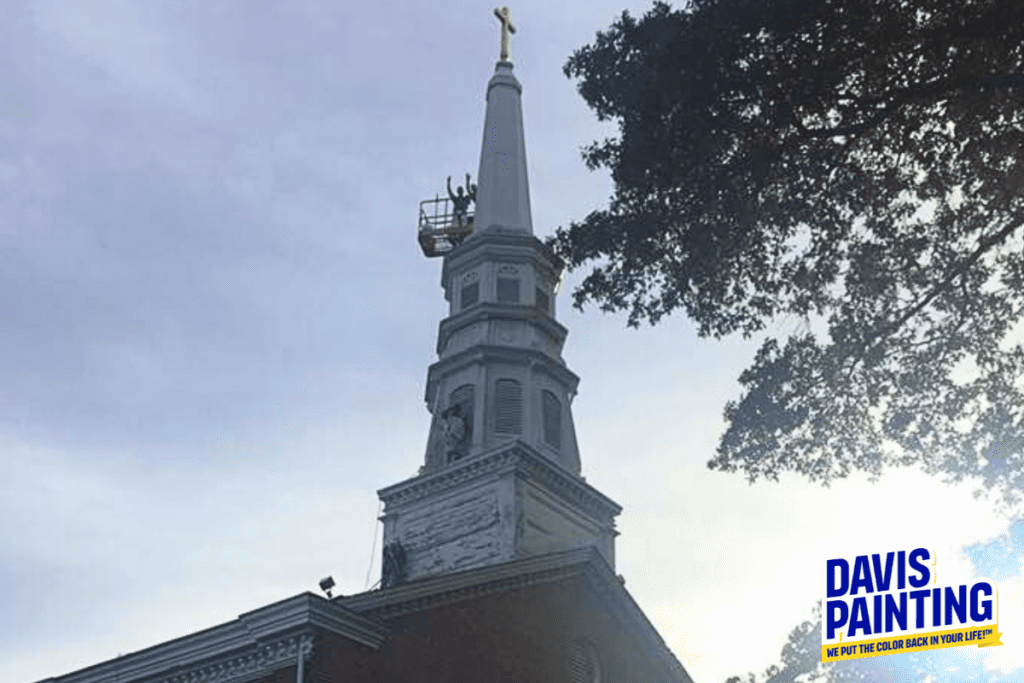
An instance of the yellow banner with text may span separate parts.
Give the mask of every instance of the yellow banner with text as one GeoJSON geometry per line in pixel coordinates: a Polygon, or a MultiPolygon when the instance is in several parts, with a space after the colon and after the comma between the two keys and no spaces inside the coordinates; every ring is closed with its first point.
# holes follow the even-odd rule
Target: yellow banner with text
{"type": "Polygon", "coordinates": [[[973,627],[867,640],[855,641],[847,643],[832,643],[822,646],[822,662],[845,660],[945,648],[974,645],[981,647],[1002,645],[997,624],[992,624],[984,627],[973,627]]]}

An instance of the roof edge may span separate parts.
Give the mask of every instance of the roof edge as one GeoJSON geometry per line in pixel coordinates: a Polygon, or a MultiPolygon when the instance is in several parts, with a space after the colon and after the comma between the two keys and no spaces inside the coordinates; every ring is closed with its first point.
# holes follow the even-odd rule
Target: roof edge
{"type": "Polygon", "coordinates": [[[128,683],[135,681],[159,681],[163,683],[181,683],[199,678],[204,679],[207,672],[217,672],[218,683],[247,680],[297,662],[300,656],[307,660],[311,655],[316,631],[333,633],[375,649],[383,642],[387,628],[368,617],[358,614],[331,600],[306,592],[245,613],[234,620],[60,676],[44,679],[38,683],[108,683],[112,680],[128,683]]]}
{"type": "Polygon", "coordinates": [[[617,615],[623,619],[626,631],[641,641],[649,644],[656,654],[668,681],[692,683],[690,676],[630,594],[612,568],[596,548],[588,547],[522,559],[423,579],[384,590],[377,590],[335,599],[357,613],[370,615],[382,621],[405,614],[438,607],[503,591],[548,583],[576,576],[582,577],[595,592],[607,599],[617,615]]]}

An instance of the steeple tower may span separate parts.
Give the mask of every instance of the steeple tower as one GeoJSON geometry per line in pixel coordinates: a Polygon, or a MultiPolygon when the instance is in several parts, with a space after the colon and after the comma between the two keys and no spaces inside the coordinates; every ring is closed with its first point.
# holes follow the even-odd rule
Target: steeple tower
{"type": "Polygon", "coordinates": [[[377,492],[385,506],[382,586],[552,552],[593,545],[614,567],[614,518],[621,508],[584,481],[570,407],[579,381],[560,355],[568,331],[555,319],[555,290],[564,264],[532,233],[520,86],[509,60],[509,33],[515,30],[506,7],[494,11],[502,23],[502,55],[487,86],[487,103],[474,216],[468,216],[464,205],[453,214],[435,209],[431,220],[421,207],[420,243],[446,247],[425,253],[444,256],[441,282],[450,313],[440,324],[437,343],[438,361],[429,368],[425,399],[432,418],[423,466],[417,476],[377,492]]]}

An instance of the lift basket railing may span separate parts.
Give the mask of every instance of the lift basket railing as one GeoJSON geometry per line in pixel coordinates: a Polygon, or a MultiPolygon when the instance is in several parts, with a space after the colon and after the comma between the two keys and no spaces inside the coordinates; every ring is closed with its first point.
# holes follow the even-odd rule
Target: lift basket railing
{"type": "Polygon", "coordinates": [[[420,203],[418,231],[418,240],[424,253],[428,257],[442,256],[450,251],[474,231],[474,215],[469,212],[458,216],[452,211],[453,205],[449,198],[438,196],[431,200],[425,200],[420,203]]]}

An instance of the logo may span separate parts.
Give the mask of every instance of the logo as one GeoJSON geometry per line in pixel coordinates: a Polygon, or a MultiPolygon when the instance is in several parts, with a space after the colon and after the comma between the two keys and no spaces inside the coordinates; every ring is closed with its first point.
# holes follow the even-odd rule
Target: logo
{"type": "Polygon", "coordinates": [[[999,646],[997,588],[995,582],[986,578],[975,579],[972,584],[938,585],[936,553],[925,548],[855,556],[851,561],[842,557],[826,561],[826,591],[822,621],[822,661],[833,661],[962,646],[999,646]]]}

